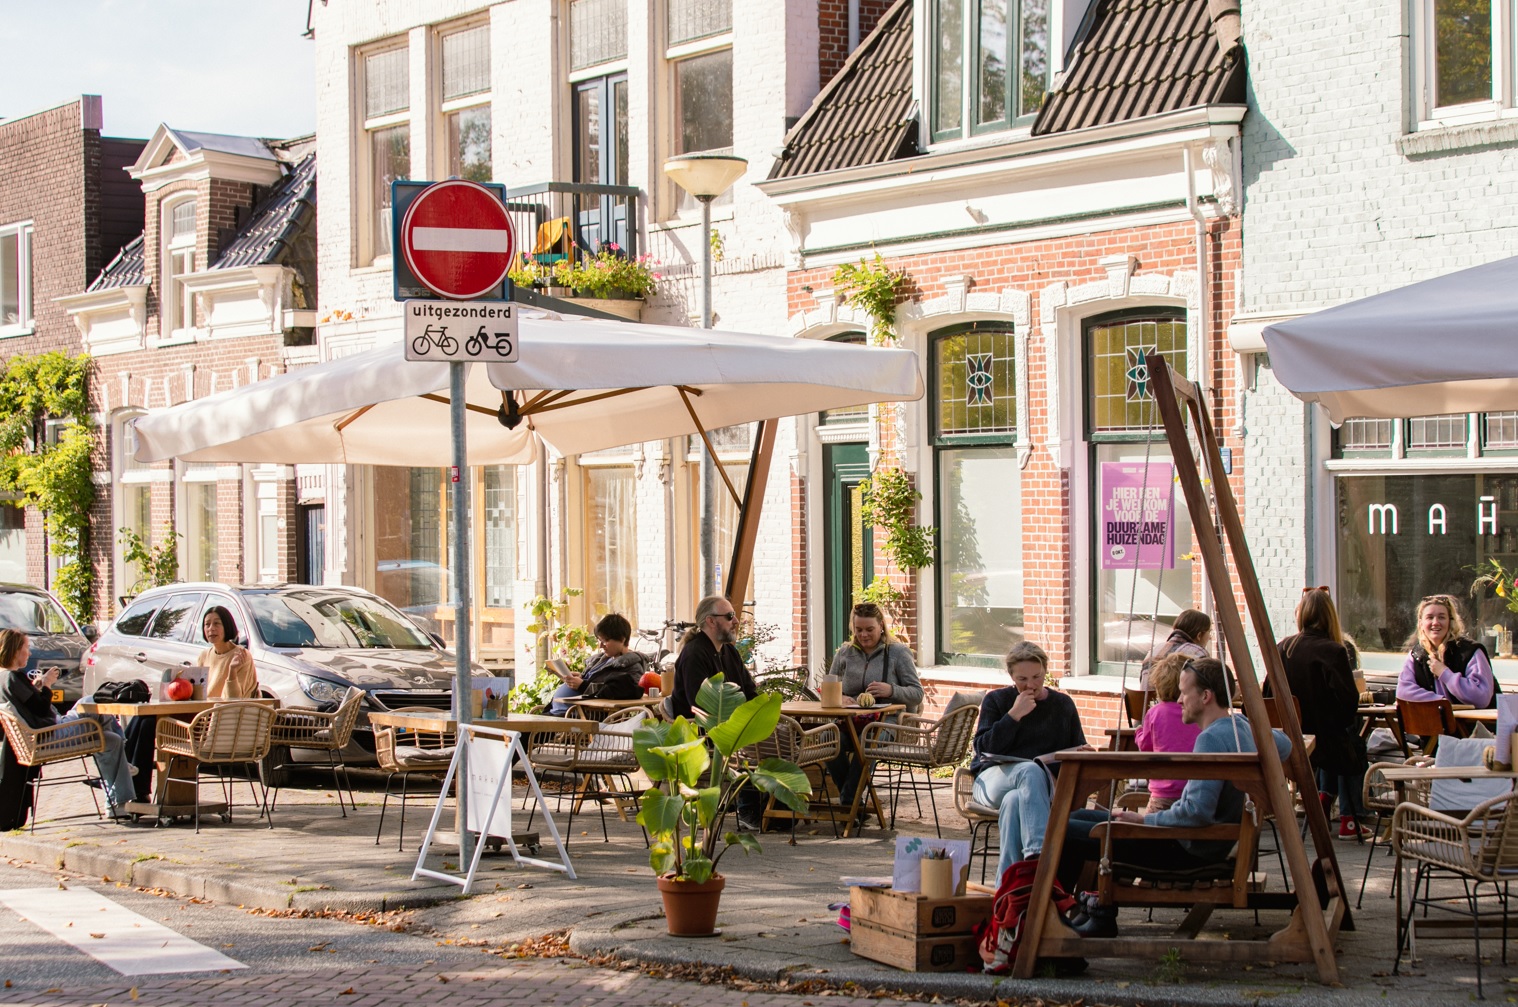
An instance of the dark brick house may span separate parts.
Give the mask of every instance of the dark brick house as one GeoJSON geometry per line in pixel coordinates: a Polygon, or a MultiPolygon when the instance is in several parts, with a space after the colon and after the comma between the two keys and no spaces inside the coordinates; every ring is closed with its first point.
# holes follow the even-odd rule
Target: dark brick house
{"type": "MultiPolygon", "coordinates": [[[[84,95],[57,106],[0,122],[0,364],[18,356],[58,350],[76,355],[82,349],[80,334],[57,299],[80,293],[110,260],[141,230],[143,191],[124,171],[139,157],[145,141],[102,136],[102,104],[100,96],[84,95]]],[[[0,506],[0,581],[22,581],[44,585],[49,581],[45,535],[38,512],[0,506]]]]}

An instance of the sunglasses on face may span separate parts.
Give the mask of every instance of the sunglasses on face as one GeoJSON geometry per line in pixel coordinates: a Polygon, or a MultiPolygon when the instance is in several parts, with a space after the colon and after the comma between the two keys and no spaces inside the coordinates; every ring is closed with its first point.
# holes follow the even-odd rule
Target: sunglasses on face
{"type": "Polygon", "coordinates": [[[731,612],[727,613],[714,613],[713,617],[727,620],[731,622],[735,622],[737,618],[736,613],[731,612]]]}

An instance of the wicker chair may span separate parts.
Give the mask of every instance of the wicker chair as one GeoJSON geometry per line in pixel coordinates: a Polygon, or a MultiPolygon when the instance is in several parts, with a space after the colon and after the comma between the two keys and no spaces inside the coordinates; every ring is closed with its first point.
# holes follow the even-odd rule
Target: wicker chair
{"type": "MultiPolygon", "coordinates": [[[[30,787],[30,831],[35,832],[40,787],[82,782],[97,778],[84,758],[103,751],[105,747],[103,729],[96,721],[85,719],[38,729],[29,728],[9,706],[0,706],[0,719],[7,742],[18,764],[40,771],[30,787]],[[42,780],[40,770],[45,765],[69,761],[78,758],[83,769],[80,774],[42,780]]],[[[103,817],[98,799],[92,791],[97,817],[103,817]]]]}
{"type": "Polygon", "coordinates": [[[550,773],[569,778],[572,782],[566,835],[572,833],[573,819],[587,798],[595,800],[599,811],[604,840],[609,842],[605,812],[605,802],[611,799],[621,819],[627,820],[625,801],[636,807],[638,796],[632,782],[632,775],[640,769],[633,749],[632,732],[636,725],[651,714],[644,708],[635,707],[615,711],[601,721],[599,730],[593,735],[575,731],[535,733],[527,743],[529,761],[539,774],[550,773]]]}
{"type": "MultiPolygon", "coordinates": [[[[365,693],[357,687],[349,687],[337,709],[328,713],[304,709],[282,709],[277,712],[271,733],[271,745],[322,751],[327,753],[342,816],[347,817],[341,782],[347,781],[348,801],[357,811],[351,780],[341,754],[350,742],[357,720],[365,693]]],[[[280,787],[275,786],[270,802],[271,810],[276,803],[280,787]]]]}
{"type": "MultiPolygon", "coordinates": [[[[823,802],[827,803],[827,793],[830,777],[827,766],[841,752],[842,734],[837,722],[806,729],[794,718],[781,715],[773,735],[748,749],[745,754],[756,761],[768,758],[782,759],[793,763],[804,772],[815,768],[820,776],[823,802]]],[[[771,794],[762,813],[762,824],[767,828],[771,819],[790,819],[790,845],[795,845],[796,820],[807,815],[782,806],[771,794]]],[[[836,816],[832,820],[835,839],[838,833],[836,816]]]]}
{"type": "Polygon", "coordinates": [[[222,814],[223,821],[231,821],[231,766],[244,765],[250,789],[259,800],[262,815],[272,824],[267,792],[254,769],[268,754],[276,711],[270,706],[258,703],[226,703],[201,712],[188,723],[168,717],[160,717],[157,732],[157,746],[160,756],[170,756],[162,785],[159,789],[159,816],[161,820],[171,783],[178,782],[192,785],[195,795],[195,826],[198,834],[200,821],[199,779],[202,766],[213,765],[221,782],[228,810],[222,814]],[[174,776],[176,767],[183,767],[183,760],[190,760],[191,772],[187,777],[174,776]]]}
{"type": "MultiPolygon", "coordinates": [[[[395,728],[387,727],[375,732],[376,758],[379,768],[387,774],[380,819],[377,827],[375,845],[380,843],[386,811],[394,782],[398,776],[401,782],[400,802],[401,806],[397,850],[403,850],[405,807],[412,796],[408,791],[411,776],[421,776],[441,784],[454,755],[454,736],[448,733],[411,730],[399,737],[395,728]]],[[[417,712],[436,714],[437,710],[427,707],[406,707],[391,712],[417,712]]],[[[416,796],[427,799],[435,799],[440,795],[437,790],[416,796]]]]}
{"type": "Polygon", "coordinates": [[[879,767],[901,770],[888,781],[891,794],[891,819],[889,827],[894,828],[900,792],[905,786],[915,791],[928,789],[934,816],[936,834],[942,838],[936,802],[932,800],[932,791],[943,784],[933,784],[930,774],[933,770],[957,766],[969,751],[979,716],[979,709],[966,704],[936,720],[908,714],[898,723],[878,722],[867,725],[860,736],[861,752],[872,773],[879,767]],[[929,774],[925,783],[919,783],[907,774],[920,769],[929,774]]]}
{"type": "MultiPolygon", "coordinates": [[[[1433,757],[1420,755],[1409,758],[1406,762],[1380,762],[1369,765],[1364,778],[1361,805],[1364,811],[1375,811],[1376,817],[1373,836],[1367,854],[1356,909],[1360,909],[1376,845],[1382,844],[1381,831],[1384,820],[1392,815],[1399,802],[1398,788],[1381,774],[1384,769],[1406,766],[1433,765],[1433,757]]],[[[1404,787],[1401,797],[1419,804],[1427,805],[1430,781],[1410,781],[1404,787]]]]}
{"type": "Polygon", "coordinates": [[[1506,935],[1507,885],[1518,873],[1518,829],[1509,810],[1515,795],[1505,794],[1485,800],[1461,819],[1408,801],[1398,805],[1393,815],[1392,844],[1400,861],[1408,861],[1416,866],[1406,915],[1398,898],[1398,950],[1392,974],[1398,973],[1404,948],[1416,959],[1415,935],[1417,908],[1422,905],[1426,924],[1430,909],[1470,915],[1474,942],[1478,998],[1483,998],[1480,934],[1481,926],[1480,885],[1491,884],[1500,903],[1495,911],[1503,921],[1502,961],[1506,964],[1506,935]],[[1464,906],[1460,897],[1434,896],[1430,889],[1435,871],[1448,875],[1462,882],[1464,906]]]}
{"type": "Polygon", "coordinates": [[[967,768],[956,768],[953,778],[953,790],[955,807],[971,826],[971,862],[977,854],[982,857],[981,883],[986,884],[986,875],[990,860],[999,856],[999,845],[992,847],[991,837],[999,824],[999,811],[975,801],[973,796],[974,776],[967,768]],[[985,837],[980,840],[980,849],[975,848],[983,829],[985,837]]]}

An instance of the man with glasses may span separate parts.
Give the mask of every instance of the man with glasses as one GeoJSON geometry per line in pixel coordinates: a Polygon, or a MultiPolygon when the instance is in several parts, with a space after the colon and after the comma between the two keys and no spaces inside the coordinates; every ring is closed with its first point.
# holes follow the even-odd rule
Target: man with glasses
{"type": "Polygon", "coordinates": [[[695,700],[702,683],[715,674],[722,673],[725,680],[739,686],[748,699],[758,694],[755,684],[735,645],[737,616],[733,605],[725,597],[713,595],[702,599],[697,606],[693,627],[685,637],[675,664],[675,682],[670,704],[673,715],[690,717],[695,700]]]}
{"type": "MultiPolygon", "coordinates": [[[[675,665],[675,683],[669,706],[673,715],[691,717],[694,704],[702,683],[714,675],[721,673],[725,681],[737,685],[748,700],[758,695],[756,685],[736,647],[737,612],[727,598],[715,594],[702,599],[696,609],[693,628],[685,637],[675,665]]],[[[738,792],[738,823],[741,830],[754,832],[761,831],[763,810],[767,796],[749,785],[738,792]]]]}

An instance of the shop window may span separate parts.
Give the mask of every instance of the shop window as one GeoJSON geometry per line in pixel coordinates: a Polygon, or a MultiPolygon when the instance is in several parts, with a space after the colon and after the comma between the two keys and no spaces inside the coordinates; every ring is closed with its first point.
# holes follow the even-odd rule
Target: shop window
{"type": "Polygon", "coordinates": [[[1192,579],[1189,565],[1178,558],[1192,546],[1189,514],[1174,492],[1170,452],[1149,378],[1149,367],[1161,358],[1180,374],[1187,373],[1187,324],[1179,312],[1145,311],[1104,315],[1088,320],[1085,327],[1086,429],[1090,466],[1092,583],[1091,600],[1094,665],[1100,672],[1137,674],[1137,665],[1168,632],[1178,613],[1192,606],[1192,579]],[[1105,523],[1115,519],[1145,526],[1137,545],[1121,530],[1110,530],[1105,523]],[[1143,501],[1135,515],[1115,509],[1125,501],[1143,501]],[[1156,536],[1168,537],[1158,549],[1156,536]],[[1148,526],[1163,525],[1163,533],[1148,526]]]}
{"type": "MultiPolygon", "coordinates": [[[[733,109],[732,0],[667,0],[667,41],[666,58],[670,63],[675,154],[733,152],[733,109]]],[[[677,208],[681,213],[697,206],[693,198],[676,186],[677,208]]],[[[731,201],[731,190],[714,200],[714,205],[723,205],[731,201]]]]}
{"type": "Polygon", "coordinates": [[[935,334],[932,340],[933,380],[934,487],[923,489],[935,501],[939,559],[932,568],[937,579],[938,663],[997,667],[1010,646],[1023,638],[1024,610],[1020,469],[1014,444],[1017,432],[1016,342],[1011,330],[1002,324],[976,323],[935,334]]]}
{"type": "Polygon", "coordinates": [[[1518,412],[1501,412],[1428,416],[1403,419],[1350,419],[1332,433],[1333,457],[1340,460],[1393,459],[1422,456],[1440,456],[1479,457],[1485,455],[1506,455],[1518,450],[1518,412]]]}
{"type": "MultiPolygon", "coordinates": [[[[148,543],[152,543],[152,515],[151,496],[152,484],[158,476],[149,464],[138,461],[135,456],[136,436],[129,422],[141,413],[130,413],[117,416],[113,422],[113,453],[112,464],[115,487],[112,497],[116,509],[114,528],[127,528],[148,543]]],[[[136,595],[143,572],[139,564],[126,564],[118,533],[116,538],[115,567],[116,575],[115,594],[119,599],[136,595]]]]}
{"type": "Polygon", "coordinates": [[[1031,124],[1049,87],[1049,0],[931,0],[930,34],[932,135],[935,141],[956,139],[1031,124]]]}
{"type": "Polygon", "coordinates": [[[217,472],[214,464],[190,464],[182,476],[183,509],[181,531],[181,552],[183,576],[190,581],[219,581],[217,559],[217,472]]]}
{"type": "Polygon", "coordinates": [[[1498,625],[1511,632],[1518,627],[1504,600],[1486,592],[1475,598],[1468,592],[1476,570],[1486,568],[1488,559],[1497,559],[1510,569],[1518,564],[1518,475],[1420,473],[1401,475],[1336,475],[1337,603],[1344,632],[1351,634],[1363,651],[1401,652],[1415,628],[1415,610],[1420,599],[1431,594],[1450,594],[1464,606],[1467,635],[1479,640],[1498,625]]]}
{"type": "Polygon", "coordinates": [[[586,576],[585,597],[591,620],[616,612],[625,616],[633,625],[637,625],[637,589],[638,585],[636,480],[630,466],[583,468],[585,503],[583,510],[585,521],[586,576]]]}
{"type": "Polygon", "coordinates": [[[361,149],[360,246],[360,262],[367,263],[378,257],[391,254],[391,182],[411,178],[409,95],[409,50],[403,46],[366,53],[360,60],[362,80],[361,93],[363,129],[361,149]]]}
{"type": "Polygon", "coordinates": [[[30,223],[0,226],[0,336],[25,334],[32,331],[33,323],[31,271],[31,247],[33,228],[30,223]]]}
{"type": "Polygon", "coordinates": [[[482,183],[492,181],[492,127],[490,61],[490,32],[488,24],[449,32],[440,35],[441,90],[442,102],[441,109],[448,175],[482,183]]]}

